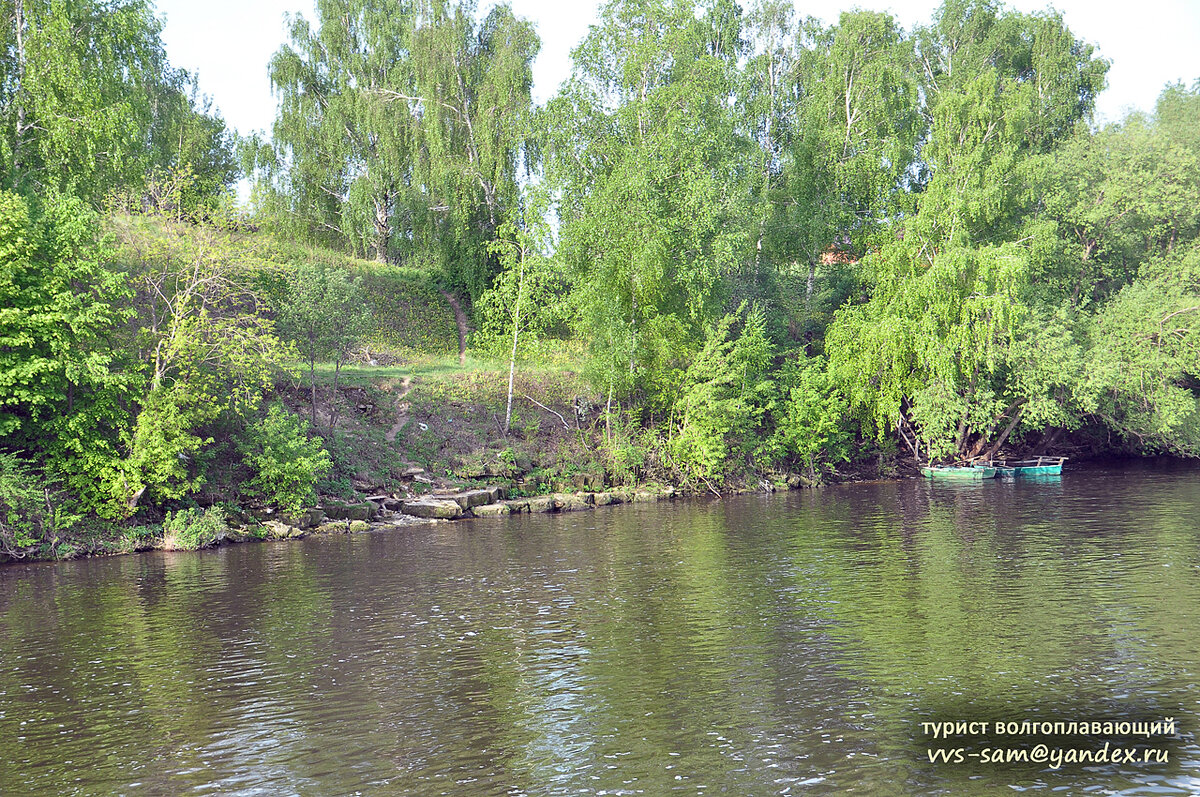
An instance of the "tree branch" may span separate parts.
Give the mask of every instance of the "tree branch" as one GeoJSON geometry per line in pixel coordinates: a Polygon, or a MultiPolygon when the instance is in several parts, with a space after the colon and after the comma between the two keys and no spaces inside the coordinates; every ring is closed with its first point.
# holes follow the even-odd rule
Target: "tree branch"
{"type": "Polygon", "coordinates": [[[522,394],[522,396],[530,401],[538,407],[558,417],[562,423],[564,428],[568,430],[571,428],[564,417],[559,413],[542,404],[526,394],[522,394]]]}

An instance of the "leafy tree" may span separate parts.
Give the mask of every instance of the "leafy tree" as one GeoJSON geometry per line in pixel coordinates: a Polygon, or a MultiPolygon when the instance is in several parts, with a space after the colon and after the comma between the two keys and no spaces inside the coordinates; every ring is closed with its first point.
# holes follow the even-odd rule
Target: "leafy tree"
{"type": "Polygon", "coordinates": [[[243,457],[254,473],[246,486],[247,492],[260,498],[270,505],[289,511],[299,511],[313,496],[315,483],[331,468],[331,458],[318,438],[309,438],[301,420],[292,415],[277,402],[268,407],[266,415],[249,426],[240,445],[243,457]]]}
{"type": "Polygon", "coordinates": [[[1082,308],[1104,301],[1136,278],[1142,263],[1183,250],[1200,234],[1200,144],[1191,126],[1181,123],[1182,118],[1200,119],[1200,86],[1191,91],[1173,85],[1163,92],[1153,116],[1135,115],[1096,133],[1082,129],[1062,147],[1036,160],[1030,170],[1030,184],[1039,208],[1026,224],[1025,233],[1034,243],[1035,266],[1045,299],[1053,304],[1064,300],[1082,308]]]}
{"type": "Polygon", "coordinates": [[[279,326],[283,335],[296,343],[302,355],[309,363],[311,396],[311,423],[316,426],[317,393],[315,367],[317,361],[331,359],[335,364],[329,428],[333,429],[336,423],[338,386],[341,367],[369,328],[371,314],[365,300],[360,278],[350,279],[344,271],[308,264],[298,267],[291,281],[289,296],[279,310],[279,326]]]}
{"type": "Polygon", "coordinates": [[[566,283],[560,267],[544,253],[550,234],[545,213],[547,198],[544,192],[537,192],[533,208],[525,217],[529,220],[521,229],[511,222],[503,224],[490,248],[499,255],[503,270],[495,278],[491,288],[482,295],[475,311],[482,321],[477,337],[484,347],[499,349],[506,345],[510,335],[508,390],[503,434],[507,436],[510,426],[515,372],[518,355],[534,351],[543,336],[553,328],[562,326],[568,314],[565,297],[566,283]]]}
{"type": "Polygon", "coordinates": [[[206,509],[189,508],[166,514],[163,525],[163,538],[162,547],[166,550],[195,550],[217,544],[220,539],[228,532],[228,519],[224,510],[219,506],[213,506],[206,509]]]}
{"type": "Polygon", "coordinates": [[[124,517],[134,512],[145,493],[159,501],[180,499],[196,491],[208,478],[204,465],[224,419],[242,424],[256,411],[264,395],[293,352],[275,334],[273,322],[255,312],[259,298],[238,278],[237,265],[226,238],[209,228],[183,228],[164,236],[135,239],[125,245],[140,286],[134,303],[139,317],[131,348],[141,354],[134,374],[136,378],[126,402],[126,420],[118,425],[120,439],[114,446],[116,458],[90,462],[77,487],[88,506],[106,517],[124,517]]]}
{"type": "Polygon", "coordinates": [[[1093,412],[1107,427],[1119,433],[1135,450],[1200,457],[1200,246],[1193,246],[1184,257],[1146,263],[1139,278],[1121,290],[1093,319],[1084,383],[1097,393],[1093,412]]]}
{"type": "Polygon", "coordinates": [[[223,124],[194,92],[190,75],[168,66],[160,38],[161,24],[146,0],[15,0],[0,32],[0,177],[4,186],[25,194],[39,194],[52,188],[96,203],[112,191],[139,188],[153,168],[188,164],[205,180],[204,193],[227,189],[235,178],[230,141],[223,124]]]}
{"type": "Polygon", "coordinates": [[[112,390],[119,393],[124,381],[119,373],[120,353],[113,351],[109,341],[129,315],[121,303],[131,295],[122,276],[108,268],[113,252],[109,244],[97,238],[98,217],[77,199],[52,195],[45,199],[43,215],[34,221],[24,200],[8,192],[0,193],[0,320],[0,434],[33,450],[44,450],[46,432],[60,433],[60,443],[69,448],[78,444],[70,437],[111,412],[112,390]]]}
{"type": "Polygon", "coordinates": [[[1002,11],[998,5],[977,0],[953,0],[943,5],[931,26],[916,33],[928,134],[921,151],[928,179],[914,221],[905,227],[929,261],[944,246],[1011,241],[1022,205],[1022,166],[1031,155],[1046,152],[1071,135],[1079,124],[1090,119],[1096,95],[1102,88],[1109,63],[1094,56],[1092,47],[1074,38],[1056,13],[1028,15],[1002,11]]]}
{"type": "Polygon", "coordinates": [[[537,157],[530,147],[532,99],[532,63],[541,46],[532,22],[516,17],[508,5],[495,5],[480,24],[476,24],[474,0],[455,4],[431,2],[427,22],[416,29],[411,53],[417,98],[409,101],[419,121],[415,138],[417,175],[430,194],[414,211],[414,242],[435,255],[452,288],[476,299],[488,287],[497,267],[487,247],[502,223],[518,210],[520,198],[517,179],[522,162],[527,169],[537,157]]]}
{"type": "Polygon", "coordinates": [[[775,402],[776,385],[770,374],[774,349],[766,335],[766,317],[760,307],[745,311],[744,306],[738,315],[728,314],[709,330],[704,347],[696,356],[683,376],[679,399],[674,409],[678,417],[677,426],[673,428],[670,449],[677,465],[688,478],[720,482],[732,455],[748,455],[763,436],[761,426],[765,414],[775,402]],[[734,335],[733,326],[739,319],[742,323],[739,334],[734,335]]]}
{"type": "Polygon", "coordinates": [[[273,133],[279,155],[266,162],[274,166],[287,165],[282,173],[265,175],[278,180],[276,198],[281,205],[281,218],[292,217],[313,240],[347,241],[354,251],[372,251],[381,262],[390,256],[394,216],[400,214],[406,175],[411,169],[412,112],[402,97],[412,94],[407,55],[416,10],[413,6],[350,0],[321,0],[316,30],[300,15],[291,20],[290,41],[271,59],[271,82],[280,102],[273,133]]]}
{"type": "Polygon", "coordinates": [[[559,212],[562,223],[560,252],[576,274],[579,332],[591,345],[590,369],[595,382],[622,397],[639,385],[655,397],[678,358],[687,352],[720,308],[723,276],[732,270],[745,239],[736,223],[736,199],[727,191],[733,166],[729,143],[735,139],[729,99],[739,37],[717,31],[731,19],[711,11],[699,18],[690,2],[611,2],[601,11],[601,21],[575,52],[575,72],[546,112],[552,178],[564,193],[559,212]]]}
{"type": "Polygon", "coordinates": [[[782,400],[783,407],[775,431],[774,443],[783,455],[799,459],[811,481],[816,481],[820,468],[849,460],[851,436],[847,427],[847,408],[845,399],[821,358],[797,362],[793,371],[782,379],[785,394],[782,400]]]}
{"type": "Polygon", "coordinates": [[[1017,247],[951,248],[926,266],[906,242],[898,242],[867,261],[879,269],[874,295],[867,304],[843,308],[828,331],[829,368],[847,397],[850,413],[881,439],[895,430],[908,441],[914,457],[930,459],[983,453],[1000,421],[1019,411],[1024,398],[1006,393],[1006,364],[1014,333],[1024,317],[1028,268],[1024,254],[1017,247]]]}
{"type": "Polygon", "coordinates": [[[0,451],[0,555],[16,559],[24,558],[43,545],[55,546],[60,536],[82,517],[70,511],[64,503],[62,495],[56,484],[12,453],[0,451]]]}
{"type": "Polygon", "coordinates": [[[855,11],[842,15],[837,26],[822,30],[811,21],[801,29],[802,47],[794,71],[796,117],[782,169],[773,254],[778,265],[797,264],[804,270],[803,303],[792,310],[809,336],[818,336],[835,308],[844,302],[854,281],[851,265],[856,256],[877,245],[889,221],[911,209],[911,196],[904,190],[911,181],[917,143],[922,133],[913,46],[888,14],[855,11]]]}
{"type": "Polygon", "coordinates": [[[451,287],[479,296],[493,276],[486,244],[515,205],[517,169],[525,147],[532,80],[530,66],[540,44],[531,24],[515,17],[507,6],[498,6],[477,26],[472,3],[320,0],[316,30],[301,17],[292,21],[291,42],[272,59],[271,76],[281,104],[275,127],[276,153],[259,153],[257,162],[274,186],[273,200],[279,213],[291,215],[313,239],[344,243],[381,261],[405,256],[439,262],[451,287]]]}
{"type": "Polygon", "coordinates": [[[1098,93],[1103,89],[1109,62],[1094,56],[1094,47],[1076,38],[1064,25],[1061,15],[1053,11],[1029,14],[1013,11],[992,0],[948,0],[939,9],[931,25],[915,30],[925,111],[930,126],[936,126],[938,106],[968,91],[969,86],[989,74],[996,88],[1011,96],[1010,107],[1024,106],[1022,112],[1028,119],[1022,130],[1026,149],[1044,152],[1073,133],[1079,121],[1089,119],[1098,93]]]}

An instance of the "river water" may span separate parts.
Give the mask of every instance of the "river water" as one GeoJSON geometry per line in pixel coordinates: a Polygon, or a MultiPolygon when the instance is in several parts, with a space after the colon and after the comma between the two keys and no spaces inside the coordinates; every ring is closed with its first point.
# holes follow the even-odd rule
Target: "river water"
{"type": "Polygon", "coordinates": [[[353,536],[0,568],[0,794],[480,795],[727,794],[989,795],[1027,791],[1090,794],[1200,794],[1200,469],[1149,463],[1075,468],[1059,479],[952,486],[913,481],[840,486],[782,495],[604,508],[591,512],[472,521],[353,536]],[[977,756],[984,749],[1100,749],[1107,737],[970,734],[934,741],[923,722],[1155,721],[1173,717],[1177,736],[1120,738],[1112,746],[1165,751],[1166,761],[1112,764],[990,763],[977,756]],[[962,763],[927,760],[936,749],[961,750],[962,763]]]}

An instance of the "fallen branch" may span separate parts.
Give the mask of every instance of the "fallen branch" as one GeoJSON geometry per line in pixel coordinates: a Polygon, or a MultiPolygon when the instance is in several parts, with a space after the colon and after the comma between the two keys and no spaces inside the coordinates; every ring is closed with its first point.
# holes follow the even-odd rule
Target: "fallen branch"
{"type": "Polygon", "coordinates": [[[522,396],[530,401],[538,407],[556,416],[562,422],[564,429],[570,430],[571,428],[565,418],[559,413],[542,404],[526,394],[522,394],[522,396]]]}
{"type": "Polygon", "coordinates": [[[1194,312],[1200,310],[1200,306],[1194,306],[1175,311],[1163,317],[1159,322],[1161,327],[1170,319],[1178,315],[1190,312],[1194,312]]]}

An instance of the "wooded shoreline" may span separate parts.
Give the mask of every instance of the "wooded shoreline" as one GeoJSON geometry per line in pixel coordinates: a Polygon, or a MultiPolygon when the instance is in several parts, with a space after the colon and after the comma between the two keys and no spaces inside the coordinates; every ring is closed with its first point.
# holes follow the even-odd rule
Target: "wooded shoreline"
{"type": "Polygon", "coordinates": [[[322,1],[313,20],[295,17],[267,72],[279,104],[271,134],[237,135],[167,57],[149,0],[19,0],[0,28],[0,554],[63,559],[95,552],[208,546],[256,516],[302,515],[306,508],[381,496],[409,500],[500,479],[520,498],[660,484],[713,495],[870,473],[892,477],[916,467],[1033,452],[1200,456],[1200,83],[1165,85],[1152,109],[1100,126],[1092,114],[1111,65],[1053,9],[1027,13],[982,0],[949,0],[910,31],[888,13],[854,9],[830,24],[800,17],[786,0],[610,0],[573,54],[570,78],[542,105],[531,93],[537,26],[500,4],[479,15],[472,3],[322,1]],[[240,178],[252,183],[252,202],[240,206],[232,189],[240,178]]]}

